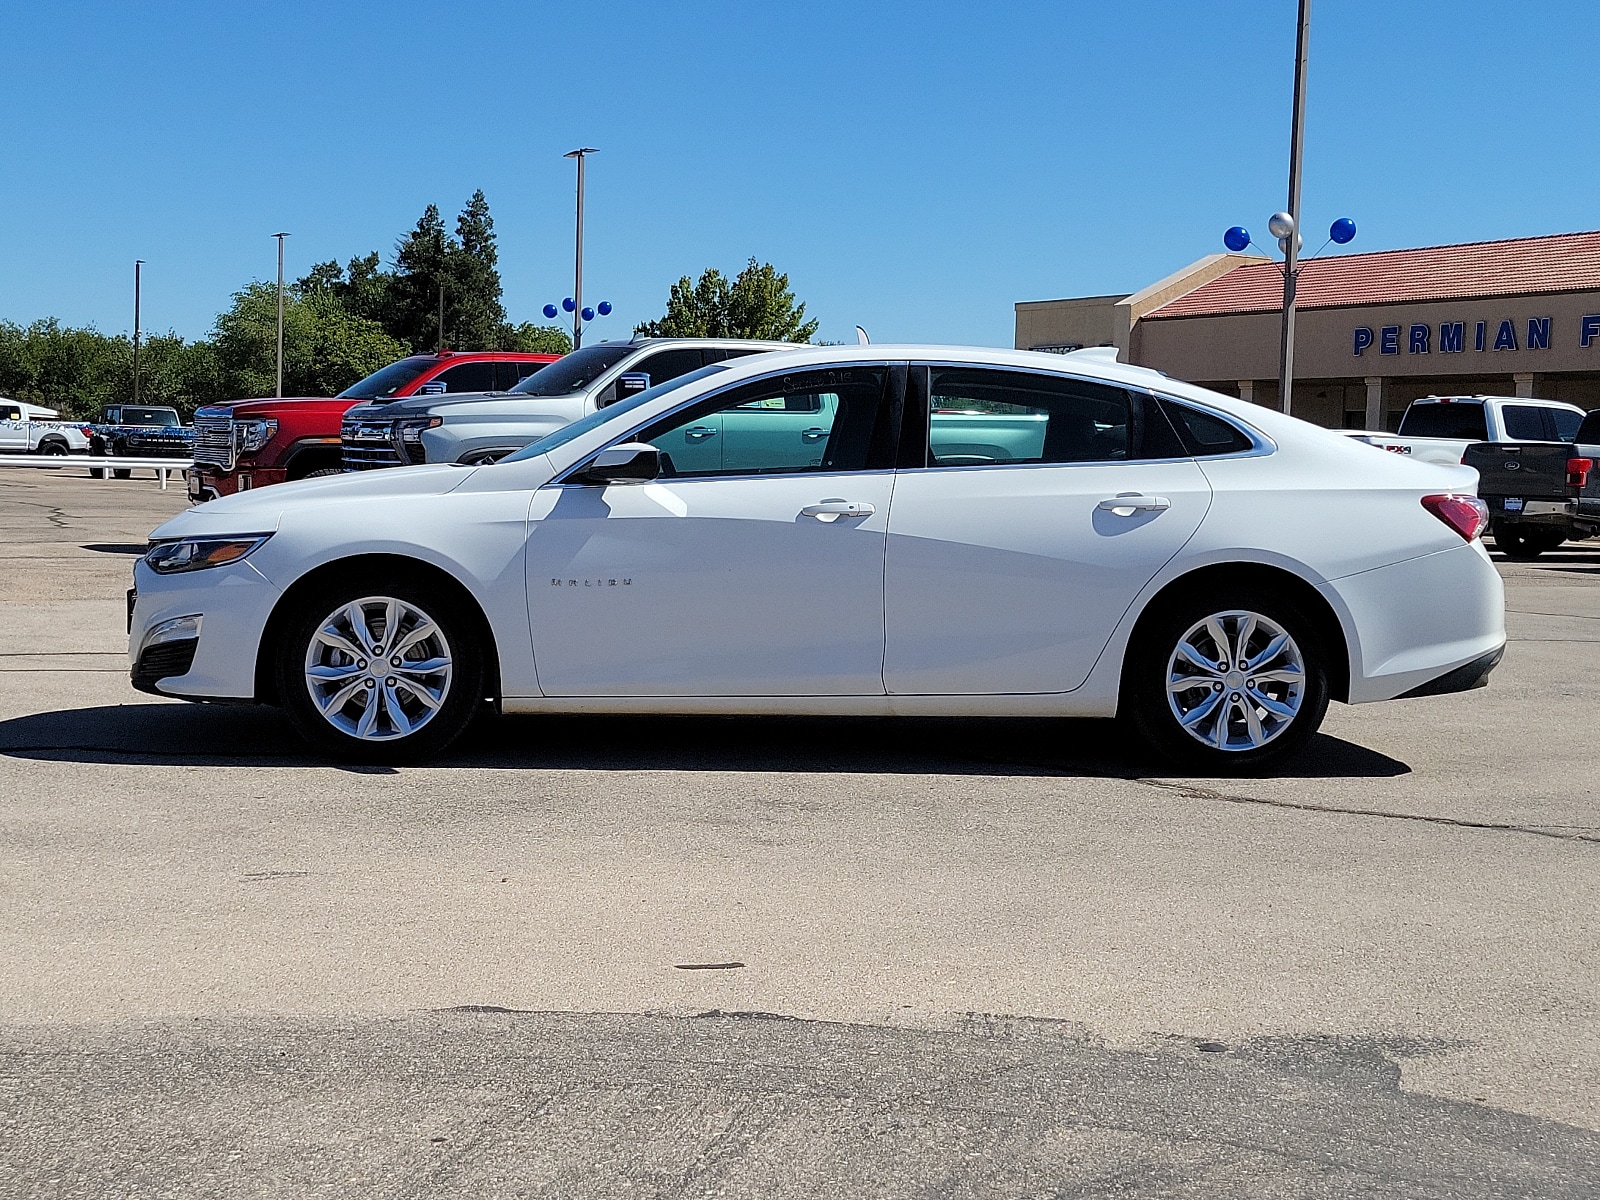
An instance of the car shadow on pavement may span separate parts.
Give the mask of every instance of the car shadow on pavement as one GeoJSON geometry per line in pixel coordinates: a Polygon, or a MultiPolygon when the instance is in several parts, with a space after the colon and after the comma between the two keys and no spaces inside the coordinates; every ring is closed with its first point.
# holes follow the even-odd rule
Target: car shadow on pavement
{"type": "MultiPolygon", "coordinates": [[[[486,716],[432,766],[453,769],[650,770],[1142,777],[1188,775],[1153,760],[1108,720],[642,716],[486,716]]],[[[311,753],[279,711],[268,707],[151,703],[46,712],[0,721],[0,754],[51,761],[282,767],[335,766],[364,773],[388,773],[394,768],[337,764],[311,753]]],[[[1263,774],[1282,778],[1380,778],[1408,774],[1411,767],[1397,759],[1335,737],[1319,734],[1299,756],[1263,774]]]]}

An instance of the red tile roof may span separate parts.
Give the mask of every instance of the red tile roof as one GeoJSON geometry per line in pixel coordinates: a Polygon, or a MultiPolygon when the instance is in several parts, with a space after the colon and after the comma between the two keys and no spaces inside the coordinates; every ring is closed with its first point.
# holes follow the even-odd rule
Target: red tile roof
{"type": "MultiPolygon", "coordinates": [[[[1320,308],[1568,291],[1600,288],[1600,231],[1316,258],[1303,264],[1296,296],[1297,308],[1320,308]]],[[[1147,314],[1143,320],[1279,310],[1282,303],[1283,279],[1279,263],[1244,264],[1147,314]]]]}

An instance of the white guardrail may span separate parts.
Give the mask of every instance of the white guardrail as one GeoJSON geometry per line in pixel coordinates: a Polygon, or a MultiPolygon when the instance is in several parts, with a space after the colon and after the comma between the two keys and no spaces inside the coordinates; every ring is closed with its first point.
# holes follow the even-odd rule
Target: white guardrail
{"type": "Polygon", "coordinates": [[[181,473],[192,465],[192,460],[173,458],[94,456],[73,454],[63,455],[29,454],[0,454],[0,467],[30,467],[50,469],[89,469],[92,475],[96,470],[101,472],[100,478],[111,478],[111,472],[117,470],[152,469],[159,480],[161,489],[166,491],[170,473],[181,473]]]}

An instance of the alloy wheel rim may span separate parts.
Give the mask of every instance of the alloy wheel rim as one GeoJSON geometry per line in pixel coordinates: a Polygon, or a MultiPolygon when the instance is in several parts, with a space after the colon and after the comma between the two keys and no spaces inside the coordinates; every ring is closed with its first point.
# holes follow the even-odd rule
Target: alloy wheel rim
{"type": "Polygon", "coordinates": [[[1280,625],[1262,614],[1244,610],[1229,610],[1204,617],[1180,637],[1167,665],[1166,694],[1172,713],[1186,733],[1208,748],[1232,754],[1259,749],[1277,739],[1294,723],[1304,703],[1306,672],[1303,655],[1291,635],[1280,625]]]}
{"type": "Polygon", "coordinates": [[[332,727],[361,741],[387,741],[410,736],[428,724],[442,708],[453,679],[453,655],[441,627],[424,611],[411,603],[393,597],[373,596],[350,601],[327,615],[313,632],[305,655],[305,683],[314,707],[332,727]]]}

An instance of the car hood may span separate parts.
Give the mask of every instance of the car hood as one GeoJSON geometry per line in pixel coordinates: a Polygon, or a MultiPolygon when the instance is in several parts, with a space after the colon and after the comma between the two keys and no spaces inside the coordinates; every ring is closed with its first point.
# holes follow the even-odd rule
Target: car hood
{"type": "Polygon", "coordinates": [[[362,502],[443,495],[457,488],[477,473],[477,469],[446,465],[429,465],[368,472],[358,472],[294,482],[224,496],[180,514],[152,531],[151,539],[267,532],[276,531],[287,512],[362,502]]]}
{"type": "Polygon", "coordinates": [[[244,399],[204,406],[196,415],[200,415],[243,419],[251,417],[270,417],[293,413],[317,414],[324,412],[337,414],[362,401],[321,397],[287,397],[275,398],[244,399]]]}
{"type": "MultiPolygon", "coordinates": [[[[431,413],[461,405],[488,402],[535,399],[522,393],[495,392],[455,393],[413,396],[383,403],[362,402],[359,412],[351,411],[352,418],[386,420],[407,416],[431,413]]],[[[583,394],[581,390],[569,394],[574,396],[583,394]]]]}

